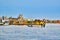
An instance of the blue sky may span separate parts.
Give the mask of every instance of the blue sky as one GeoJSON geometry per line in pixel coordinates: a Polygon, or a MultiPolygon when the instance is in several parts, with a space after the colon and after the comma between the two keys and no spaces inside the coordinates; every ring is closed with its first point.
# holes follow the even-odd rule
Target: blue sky
{"type": "Polygon", "coordinates": [[[51,19],[60,19],[60,0],[0,0],[0,16],[8,16],[17,17],[19,15],[17,14],[21,14],[20,13],[24,15],[25,18],[40,18],[44,19],[42,18],[51,19]]]}

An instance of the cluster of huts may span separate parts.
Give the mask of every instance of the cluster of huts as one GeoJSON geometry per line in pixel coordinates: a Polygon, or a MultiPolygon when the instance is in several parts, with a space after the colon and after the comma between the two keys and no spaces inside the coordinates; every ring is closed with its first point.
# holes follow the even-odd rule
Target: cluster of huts
{"type": "Polygon", "coordinates": [[[0,25],[26,25],[30,26],[35,25],[41,25],[45,26],[45,20],[41,20],[35,19],[36,20],[31,19],[27,19],[23,18],[21,14],[16,18],[9,17],[9,18],[6,16],[4,16],[0,17],[0,25]]]}

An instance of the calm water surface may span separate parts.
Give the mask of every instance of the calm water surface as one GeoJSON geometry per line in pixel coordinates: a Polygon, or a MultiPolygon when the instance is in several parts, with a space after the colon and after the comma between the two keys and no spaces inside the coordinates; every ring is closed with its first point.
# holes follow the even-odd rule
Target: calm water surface
{"type": "Polygon", "coordinates": [[[21,26],[16,26],[18,25],[14,26],[15,25],[7,26],[0,26],[0,40],[60,40],[60,24],[46,24],[46,27],[45,28],[41,27],[43,28],[39,27],[33,27],[21,26]]]}

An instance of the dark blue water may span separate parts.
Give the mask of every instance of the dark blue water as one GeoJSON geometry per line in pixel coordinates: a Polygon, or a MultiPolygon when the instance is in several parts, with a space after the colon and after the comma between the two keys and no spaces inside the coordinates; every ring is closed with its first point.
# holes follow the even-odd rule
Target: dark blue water
{"type": "Polygon", "coordinates": [[[14,25],[8,26],[0,26],[0,40],[60,40],[60,25],[58,24],[47,24],[45,28],[37,27],[33,27],[21,26],[12,26],[14,25]]]}

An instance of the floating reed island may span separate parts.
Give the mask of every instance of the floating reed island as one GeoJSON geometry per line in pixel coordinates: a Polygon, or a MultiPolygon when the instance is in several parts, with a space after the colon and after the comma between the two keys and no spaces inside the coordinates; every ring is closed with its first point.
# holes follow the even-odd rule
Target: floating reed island
{"type": "Polygon", "coordinates": [[[18,14],[20,15],[16,18],[10,17],[9,18],[6,16],[4,16],[0,17],[0,25],[27,25],[29,27],[33,27],[33,25],[41,25],[41,27],[45,27],[45,24],[48,23],[59,23],[60,25],[60,20],[51,20],[41,19],[43,20],[37,19],[33,19],[23,18],[23,15],[22,14],[18,14]]]}

